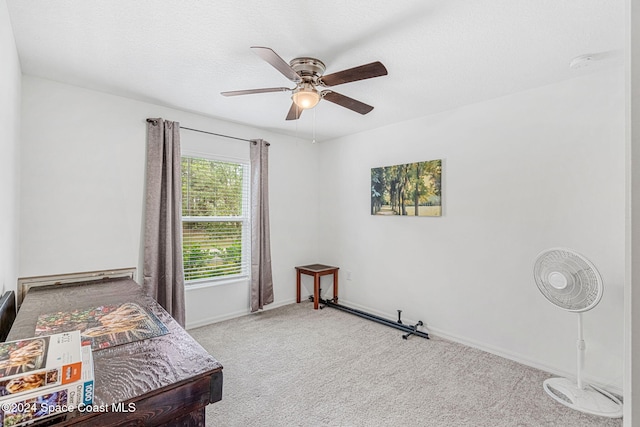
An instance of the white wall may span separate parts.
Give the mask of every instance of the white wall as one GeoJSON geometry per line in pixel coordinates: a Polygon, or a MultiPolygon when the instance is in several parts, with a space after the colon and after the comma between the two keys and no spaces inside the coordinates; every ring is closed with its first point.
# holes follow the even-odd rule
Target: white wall
{"type": "Polygon", "coordinates": [[[2,134],[0,141],[0,204],[0,291],[15,290],[18,267],[18,234],[19,214],[18,192],[20,164],[20,151],[19,147],[20,131],[21,71],[6,4],[5,0],[0,0],[0,127],[2,134]]]}
{"type": "Polygon", "coordinates": [[[624,74],[620,69],[598,73],[321,144],[321,260],[341,267],[340,299],[345,303],[394,318],[399,308],[409,320],[423,320],[430,331],[554,372],[575,374],[576,315],[553,307],[538,291],[532,276],[532,265],[538,252],[557,245],[572,248],[586,255],[599,269],[607,286],[601,304],[583,316],[588,349],[585,376],[620,392],[623,379],[623,296],[625,265],[625,181],[624,74]],[[370,215],[370,168],[443,158],[443,217],[383,217],[370,215]],[[352,281],[345,280],[347,271],[352,273],[352,281]]]}
{"type": "MultiPolygon", "coordinates": [[[[147,116],[179,121],[184,126],[245,138],[263,138],[271,142],[270,177],[271,197],[272,248],[275,306],[293,301],[295,297],[295,265],[315,260],[317,235],[317,146],[305,141],[172,109],[28,76],[23,76],[22,130],[21,237],[19,272],[20,277],[127,267],[141,267],[141,241],[144,198],[144,177],[147,116]]],[[[195,326],[248,311],[248,291],[245,283],[187,291],[187,326],[195,326]]],[[[183,130],[183,140],[199,142],[205,140],[183,130]]]]}

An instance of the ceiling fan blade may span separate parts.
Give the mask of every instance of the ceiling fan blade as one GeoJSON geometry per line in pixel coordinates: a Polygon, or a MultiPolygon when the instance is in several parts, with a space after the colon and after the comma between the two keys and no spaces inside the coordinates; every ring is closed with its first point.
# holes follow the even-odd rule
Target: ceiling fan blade
{"type": "Polygon", "coordinates": [[[221,92],[221,95],[226,96],[234,96],[252,94],[262,93],[279,92],[291,91],[292,89],[284,87],[279,87],[277,88],[271,88],[253,89],[245,90],[229,91],[221,92]]]}
{"type": "Polygon", "coordinates": [[[372,78],[387,75],[388,73],[384,65],[381,62],[377,61],[371,63],[323,76],[320,80],[323,85],[328,87],[342,84],[350,82],[372,78]]]}
{"type": "Polygon", "coordinates": [[[303,109],[299,107],[294,103],[292,103],[292,104],[286,118],[286,120],[295,120],[299,119],[303,110],[303,109]]]}
{"type": "Polygon", "coordinates": [[[356,100],[352,98],[346,96],[332,91],[323,91],[323,98],[331,102],[354,111],[363,115],[369,113],[374,107],[356,100]]]}
{"type": "Polygon", "coordinates": [[[252,46],[251,49],[259,56],[275,68],[286,77],[290,80],[296,83],[300,82],[301,78],[291,66],[286,62],[276,53],[271,49],[267,47],[252,46]]]}

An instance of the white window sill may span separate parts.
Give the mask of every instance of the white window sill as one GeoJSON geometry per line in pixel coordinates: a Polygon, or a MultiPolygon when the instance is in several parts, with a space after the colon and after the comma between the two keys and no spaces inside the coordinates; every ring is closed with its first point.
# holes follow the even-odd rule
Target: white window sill
{"type": "Polygon", "coordinates": [[[185,291],[195,290],[205,288],[221,286],[244,282],[249,282],[249,276],[241,276],[225,279],[202,279],[190,282],[185,282],[185,291]]]}

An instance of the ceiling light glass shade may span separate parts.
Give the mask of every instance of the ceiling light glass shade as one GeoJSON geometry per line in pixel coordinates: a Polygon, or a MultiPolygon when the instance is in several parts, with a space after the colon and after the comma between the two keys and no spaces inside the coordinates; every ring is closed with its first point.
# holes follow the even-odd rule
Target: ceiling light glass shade
{"type": "Polygon", "coordinates": [[[304,109],[309,109],[315,107],[318,103],[320,99],[320,94],[310,85],[305,85],[294,92],[292,96],[293,101],[299,108],[304,109]]]}

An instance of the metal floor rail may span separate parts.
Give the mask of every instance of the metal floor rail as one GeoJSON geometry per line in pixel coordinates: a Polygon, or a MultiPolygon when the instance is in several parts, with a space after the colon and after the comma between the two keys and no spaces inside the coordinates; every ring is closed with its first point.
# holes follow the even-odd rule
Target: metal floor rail
{"type": "Polygon", "coordinates": [[[400,316],[401,310],[398,310],[399,316],[397,321],[390,320],[376,315],[352,308],[340,304],[331,300],[327,300],[319,299],[323,306],[319,308],[329,307],[338,309],[375,322],[406,332],[402,337],[404,339],[408,339],[409,336],[414,335],[427,339],[429,339],[428,333],[417,330],[418,326],[423,326],[423,321],[418,321],[417,325],[408,325],[401,322],[400,316]]]}

